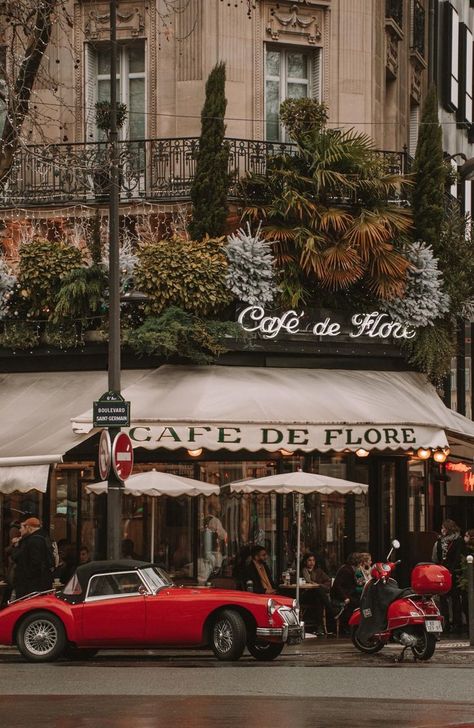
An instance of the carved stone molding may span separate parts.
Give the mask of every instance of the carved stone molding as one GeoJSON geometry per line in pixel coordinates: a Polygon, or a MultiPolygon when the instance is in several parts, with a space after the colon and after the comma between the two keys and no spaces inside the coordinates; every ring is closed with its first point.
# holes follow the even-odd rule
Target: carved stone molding
{"type": "MultiPolygon", "coordinates": [[[[120,6],[117,15],[117,37],[139,37],[143,35],[145,28],[144,6],[130,6],[120,6]]],[[[107,4],[103,6],[99,5],[86,11],[85,26],[85,35],[87,40],[107,40],[110,36],[110,15],[107,4]]]]}
{"type": "Polygon", "coordinates": [[[389,18],[387,18],[385,26],[386,48],[386,67],[387,73],[390,78],[394,79],[398,76],[399,56],[399,43],[404,37],[403,33],[396,22],[389,18]]]}
{"type": "Polygon", "coordinates": [[[417,103],[421,103],[422,91],[422,78],[423,72],[427,67],[427,63],[423,58],[416,50],[412,49],[410,56],[410,95],[417,103]]]}
{"type": "Polygon", "coordinates": [[[321,45],[323,20],[322,12],[316,12],[304,8],[303,4],[293,2],[288,9],[282,8],[277,9],[272,7],[268,8],[268,18],[266,24],[266,34],[274,41],[278,41],[283,38],[286,40],[295,40],[300,43],[304,38],[308,44],[315,45],[321,45]]]}

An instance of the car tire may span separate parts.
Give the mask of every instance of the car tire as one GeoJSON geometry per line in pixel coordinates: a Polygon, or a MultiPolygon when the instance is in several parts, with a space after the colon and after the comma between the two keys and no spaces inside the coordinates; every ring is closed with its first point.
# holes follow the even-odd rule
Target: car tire
{"type": "Polygon", "coordinates": [[[437,640],[435,634],[431,634],[423,630],[419,637],[418,642],[416,646],[410,647],[415,658],[421,661],[426,661],[432,658],[435,651],[437,640]]]}
{"type": "Polygon", "coordinates": [[[365,654],[374,654],[380,651],[384,647],[385,643],[381,640],[374,638],[370,642],[366,643],[359,640],[357,636],[357,632],[358,626],[353,626],[351,629],[351,639],[354,646],[361,652],[365,654]]]}
{"type": "Polygon", "coordinates": [[[239,613],[232,610],[227,609],[218,613],[211,627],[211,646],[215,656],[222,661],[237,661],[242,655],[246,645],[247,639],[246,627],[243,619],[239,613]]]}
{"type": "Polygon", "coordinates": [[[284,643],[256,642],[252,642],[247,645],[248,652],[258,661],[271,661],[277,658],[281,653],[284,647],[284,643]]]}
{"type": "Polygon", "coordinates": [[[65,648],[64,656],[66,659],[73,660],[79,660],[90,659],[96,656],[98,652],[98,649],[90,648],[80,648],[70,645],[65,648]]]}
{"type": "Polygon", "coordinates": [[[64,653],[67,643],[65,630],[62,621],[54,614],[44,611],[38,611],[27,615],[22,621],[18,629],[16,640],[17,646],[22,655],[30,662],[48,662],[56,660],[64,653]]]}

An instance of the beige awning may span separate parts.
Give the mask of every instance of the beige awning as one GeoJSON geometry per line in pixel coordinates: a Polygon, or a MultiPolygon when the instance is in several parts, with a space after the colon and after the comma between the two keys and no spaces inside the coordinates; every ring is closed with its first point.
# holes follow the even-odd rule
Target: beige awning
{"type": "MultiPolygon", "coordinates": [[[[88,437],[72,432],[70,419],[78,412],[86,409],[107,390],[107,372],[72,372],[14,373],[0,374],[1,423],[0,428],[0,493],[34,489],[44,491],[47,484],[49,465],[63,461],[63,455],[88,437]]],[[[123,384],[126,388],[147,374],[149,370],[123,372],[123,384]]]]}
{"type": "MultiPolygon", "coordinates": [[[[457,438],[474,452],[474,422],[447,409],[433,387],[420,373],[315,369],[212,366],[176,366],[166,365],[149,373],[123,391],[125,398],[131,401],[132,427],[128,430],[135,446],[145,448],[229,450],[274,451],[281,449],[307,451],[352,450],[405,450],[422,447],[446,447],[449,437],[457,438]]],[[[92,430],[92,409],[73,419],[73,430],[82,435],[92,430]]]]}

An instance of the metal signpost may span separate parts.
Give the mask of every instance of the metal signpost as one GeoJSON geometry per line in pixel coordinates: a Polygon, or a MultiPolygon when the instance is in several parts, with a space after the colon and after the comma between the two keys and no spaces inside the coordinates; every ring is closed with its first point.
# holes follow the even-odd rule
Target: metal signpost
{"type": "Polygon", "coordinates": [[[471,554],[466,557],[467,565],[468,593],[469,632],[470,645],[474,647],[474,562],[474,558],[471,554]]]}

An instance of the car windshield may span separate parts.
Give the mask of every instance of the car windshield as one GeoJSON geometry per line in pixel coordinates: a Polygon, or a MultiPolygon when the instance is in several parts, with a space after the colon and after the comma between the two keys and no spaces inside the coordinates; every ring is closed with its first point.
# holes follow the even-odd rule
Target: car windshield
{"type": "Polygon", "coordinates": [[[173,582],[167,573],[162,569],[158,567],[154,566],[152,567],[148,567],[141,570],[144,576],[148,583],[152,586],[154,591],[163,588],[161,587],[173,586],[173,582]]]}

